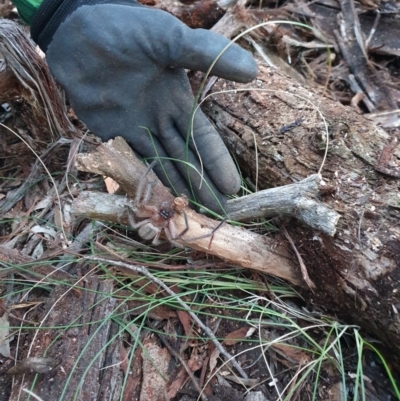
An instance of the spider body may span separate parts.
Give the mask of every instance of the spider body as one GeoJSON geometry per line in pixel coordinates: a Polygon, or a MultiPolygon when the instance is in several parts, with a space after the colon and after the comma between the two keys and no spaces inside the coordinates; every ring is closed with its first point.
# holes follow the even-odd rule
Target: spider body
{"type": "Polygon", "coordinates": [[[163,192],[163,197],[169,200],[161,201],[157,206],[153,204],[149,204],[152,189],[157,181],[149,181],[147,176],[155,163],[154,161],[149,167],[141,179],[138,186],[135,198],[132,202],[132,206],[128,208],[128,216],[130,224],[133,228],[138,229],[138,233],[140,237],[146,240],[152,240],[152,244],[157,245],[160,237],[163,232],[169,241],[176,246],[182,248],[184,246],[174,240],[179,239],[186,241],[194,241],[204,238],[211,237],[209,248],[210,247],[215,231],[224,223],[225,219],[214,228],[210,233],[194,237],[184,238],[182,237],[189,229],[188,219],[185,210],[188,204],[188,198],[184,195],[175,198],[168,192],[163,192]],[[186,226],[184,230],[178,234],[174,221],[175,214],[183,214],[186,226]],[[136,222],[130,211],[134,213],[135,217],[143,220],[136,222]]]}
{"type": "Polygon", "coordinates": [[[164,201],[160,209],[159,214],[163,219],[167,220],[173,217],[174,212],[168,205],[164,205],[167,203],[165,202],[164,201]]]}
{"type": "Polygon", "coordinates": [[[139,183],[135,199],[131,208],[135,216],[139,219],[145,219],[138,222],[133,219],[133,217],[128,209],[128,215],[130,224],[133,228],[137,228],[140,236],[144,239],[149,240],[153,239],[152,244],[157,245],[162,232],[164,232],[168,240],[175,245],[181,247],[181,245],[177,244],[174,240],[176,237],[176,228],[173,222],[173,218],[175,214],[174,207],[174,199],[172,196],[170,201],[164,201],[160,203],[158,207],[154,205],[149,205],[148,203],[151,196],[151,190],[155,183],[147,180],[147,175],[154,164],[151,164],[139,183]]]}
{"type": "Polygon", "coordinates": [[[136,217],[146,219],[139,222],[134,221],[130,214],[130,223],[133,228],[138,228],[139,235],[144,239],[148,240],[153,239],[152,243],[156,246],[159,242],[159,238],[163,231],[170,242],[173,242],[173,240],[176,236],[176,229],[172,219],[175,213],[171,206],[168,202],[164,202],[157,208],[156,206],[140,204],[131,208],[136,216],[136,217]]]}

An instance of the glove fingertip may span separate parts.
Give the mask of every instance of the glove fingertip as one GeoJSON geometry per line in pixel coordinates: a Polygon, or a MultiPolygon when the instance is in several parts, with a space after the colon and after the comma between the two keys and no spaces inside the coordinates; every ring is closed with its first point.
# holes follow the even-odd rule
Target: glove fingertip
{"type": "Polygon", "coordinates": [[[241,83],[246,83],[250,82],[256,78],[258,71],[258,67],[256,62],[250,52],[243,50],[244,53],[242,57],[239,58],[237,62],[236,67],[239,71],[235,80],[241,83]]]}
{"type": "Polygon", "coordinates": [[[227,195],[233,195],[237,193],[240,189],[241,185],[241,182],[239,174],[235,171],[229,174],[225,174],[224,177],[224,181],[219,184],[219,188],[221,192],[227,195]]]}
{"type": "Polygon", "coordinates": [[[258,67],[256,62],[252,55],[249,51],[245,50],[236,44],[232,44],[220,57],[211,72],[211,74],[230,80],[242,83],[247,83],[252,81],[257,75],[258,71],[258,67]]]}

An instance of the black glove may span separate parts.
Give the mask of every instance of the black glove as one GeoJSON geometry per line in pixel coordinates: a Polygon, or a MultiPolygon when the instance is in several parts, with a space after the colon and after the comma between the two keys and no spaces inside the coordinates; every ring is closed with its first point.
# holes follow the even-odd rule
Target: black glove
{"type": "MultiPolygon", "coordinates": [[[[240,180],[235,165],[219,135],[201,111],[196,112],[193,126],[194,140],[204,166],[204,180],[199,190],[201,178],[198,172],[181,162],[171,162],[170,158],[189,162],[200,171],[200,165],[194,144],[191,140],[188,153],[185,146],[194,98],[184,69],[206,71],[220,52],[229,42],[226,38],[202,29],[191,29],[167,12],[142,6],[138,3],[124,0],[45,0],[34,17],[31,29],[32,36],[46,54],[49,66],[57,81],[63,86],[76,113],[93,133],[105,140],[122,135],[138,154],[149,159],[161,157],[154,169],[161,180],[177,194],[186,193],[191,198],[195,195],[200,203],[219,212],[226,201],[223,194],[234,194],[239,190],[240,180]],[[193,192],[189,192],[190,184],[193,192]]],[[[256,63],[249,53],[233,43],[221,57],[212,70],[213,75],[240,82],[248,82],[255,78],[257,71],[256,63]]]]}

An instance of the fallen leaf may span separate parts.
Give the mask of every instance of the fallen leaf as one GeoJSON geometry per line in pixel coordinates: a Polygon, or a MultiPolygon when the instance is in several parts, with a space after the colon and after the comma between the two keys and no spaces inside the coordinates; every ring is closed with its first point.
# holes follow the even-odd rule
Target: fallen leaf
{"type": "Polygon", "coordinates": [[[50,196],[46,196],[42,199],[34,206],[33,211],[47,208],[51,205],[53,201],[53,197],[49,195],[50,196]]]}
{"type": "Polygon", "coordinates": [[[273,343],[271,346],[281,355],[283,356],[292,363],[296,364],[302,364],[306,363],[310,361],[310,356],[302,350],[289,345],[278,343],[273,343]]]}
{"type": "Polygon", "coordinates": [[[105,185],[108,193],[113,194],[119,189],[119,185],[116,181],[109,177],[106,177],[104,180],[105,185]]]}
{"type": "Polygon", "coordinates": [[[233,345],[249,337],[253,334],[256,329],[252,327],[246,326],[243,327],[228,334],[225,338],[223,343],[226,345],[233,345]]]}
{"type": "Polygon", "coordinates": [[[220,354],[220,351],[216,348],[215,347],[212,353],[211,353],[209,362],[210,372],[213,372],[217,364],[218,359],[220,354]]]}
{"type": "Polygon", "coordinates": [[[192,335],[192,325],[191,320],[189,314],[185,311],[181,311],[177,310],[177,314],[180,321],[184,329],[185,335],[189,337],[192,335]]]}
{"type": "Polygon", "coordinates": [[[188,375],[185,368],[183,367],[182,367],[176,376],[175,380],[170,384],[167,395],[169,400],[170,399],[175,398],[178,392],[181,388],[182,384],[185,382],[188,375]]]}

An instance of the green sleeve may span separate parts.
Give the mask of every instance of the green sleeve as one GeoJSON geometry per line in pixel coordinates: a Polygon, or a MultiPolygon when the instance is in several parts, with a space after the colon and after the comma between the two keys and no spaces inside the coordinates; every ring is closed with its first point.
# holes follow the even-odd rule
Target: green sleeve
{"type": "Polygon", "coordinates": [[[19,14],[22,20],[29,25],[31,22],[36,11],[39,7],[41,4],[43,0],[12,0],[13,4],[17,7],[19,14]]]}

